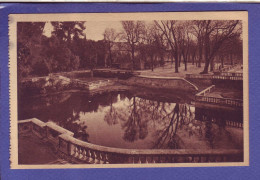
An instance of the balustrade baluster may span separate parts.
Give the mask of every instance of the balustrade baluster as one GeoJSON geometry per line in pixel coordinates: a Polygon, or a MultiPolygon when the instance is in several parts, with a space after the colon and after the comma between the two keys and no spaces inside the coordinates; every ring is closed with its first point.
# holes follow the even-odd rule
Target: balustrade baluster
{"type": "Polygon", "coordinates": [[[98,151],[94,151],[95,160],[95,164],[100,164],[100,158],[99,160],[100,155],[99,157],[100,152],[98,151]]]}
{"type": "Polygon", "coordinates": [[[194,162],[194,156],[190,156],[186,159],[188,159],[188,162],[194,162]]]}
{"type": "Polygon", "coordinates": [[[158,163],[162,163],[161,160],[161,156],[159,154],[158,156],[158,163]]]}
{"type": "Polygon", "coordinates": [[[149,163],[148,158],[148,156],[143,157],[145,158],[145,163],[148,164],[149,163]]]}
{"type": "Polygon", "coordinates": [[[79,155],[78,158],[81,159],[83,158],[83,153],[82,155],[83,151],[82,153],[82,147],[80,146],[78,146],[79,155]]]}
{"type": "Polygon", "coordinates": [[[104,159],[105,163],[105,164],[109,164],[110,163],[109,158],[107,152],[105,155],[105,161],[104,159]]]}
{"type": "Polygon", "coordinates": [[[174,155],[170,157],[170,162],[173,163],[175,162],[175,156],[174,155]]]}
{"type": "Polygon", "coordinates": [[[71,155],[75,157],[76,155],[76,150],[77,152],[75,144],[72,144],[73,149],[72,152],[74,153],[71,155]]]}
{"type": "Polygon", "coordinates": [[[227,156],[223,155],[223,162],[227,162],[227,156]]]}
{"type": "Polygon", "coordinates": [[[104,158],[104,153],[103,152],[99,152],[99,160],[100,164],[104,164],[105,163],[104,158]]]}
{"type": "Polygon", "coordinates": [[[87,149],[87,161],[90,163],[92,163],[93,160],[92,159],[90,149],[87,149]]]}
{"type": "Polygon", "coordinates": [[[95,164],[96,164],[96,158],[95,151],[91,150],[90,149],[91,153],[92,163],[95,164]]]}
{"type": "Polygon", "coordinates": [[[198,157],[198,162],[201,162],[201,156],[198,157]]]}
{"type": "Polygon", "coordinates": [[[209,157],[210,156],[206,155],[205,160],[205,162],[209,162],[209,157]]]}
{"type": "Polygon", "coordinates": [[[130,156],[129,158],[128,156],[128,160],[129,164],[134,164],[134,156],[130,156]]]}
{"type": "Polygon", "coordinates": [[[156,163],[156,162],[155,158],[157,157],[153,156],[152,157],[152,163],[156,163]]]}
{"type": "Polygon", "coordinates": [[[142,163],[140,155],[138,157],[138,164],[141,164],[142,163]]]}
{"type": "Polygon", "coordinates": [[[82,151],[82,160],[85,161],[86,161],[87,157],[86,156],[86,151],[85,147],[82,151]]]}

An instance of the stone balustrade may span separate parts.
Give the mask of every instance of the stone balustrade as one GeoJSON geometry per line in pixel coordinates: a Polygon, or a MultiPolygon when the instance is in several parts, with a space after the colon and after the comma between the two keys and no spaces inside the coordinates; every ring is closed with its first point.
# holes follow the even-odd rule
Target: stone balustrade
{"type": "Polygon", "coordinates": [[[239,77],[243,77],[243,73],[241,73],[235,72],[237,73],[233,72],[221,72],[221,75],[224,76],[228,76],[239,77]]]}
{"type": "Polygon", "coordinates": [[[230,76],[224,75],[222,73],[219,75],[213,75],[207,74],[209,75],[195,74],[186,74],[186,78],[189,79],[210,79],[225,80],[241,81],[243,80],[243,73],[241,76],[240,73],[236,73],[240,75],[238,76],[232,76],[234,75],[230,76]]]}
{"type": "Polygon", "coordinates": [[[222,68],[221,67],[221,72],[229,71],[230,70],[236,67],[236,66],[240,66],[236,64],[234,65],[226,66],[222,68]]]}
{"type": "Polygon", "coordinates": [[[56,148],[59,155],[73,163],[107,164],[140,163],[184,163],[207,162],[239,162],[243,161],[243,151],[240,149],[212,149],[208,150],[194,149],[151,149],[125,149],[106,147],[93,144],[82,141],[73,137],[73,133],[52,123],[44,123],[37,119],[33,118],[34,119],[24,120],[18,121],[18,130],[19,134],[32,132],[33,136],[35,134],[41,138],[45,138],[55,145],[56,148]]]}
{"type": "Polygon", "coordinates": [[[222,98],[212,97],[205,96],[201,95],[196,95],[195,98],[196,101],[211,103],[218,104],[226,105],[230,106],[239,107],[243,107],[243,101],[239,99],[222,98]]]}
{"type": "Polygon", "coordinates": [[[230,121],[226,121],[226,125],[231,127],[242,128],[243,128],[243,123],[239,122],[230,121]]]}
{"type": "Polygon", "coordinates": [[[201,95],[205,96],[205,94],[210,92],[214,91],[215,87],[215,85],[213,85],[209,87],[196,94],[196,96],[201,96],[201,95]]]}

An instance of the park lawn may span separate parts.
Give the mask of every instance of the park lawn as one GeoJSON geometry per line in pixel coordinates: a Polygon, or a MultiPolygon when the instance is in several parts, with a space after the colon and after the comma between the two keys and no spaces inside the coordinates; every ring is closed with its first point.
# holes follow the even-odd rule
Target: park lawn
{"type": "MultiPolygon", "coordinates": [[[[141,75],[148,76],[153,76],[170,77],[182,77],[184,78],[186,74],[198,74],[203,71],[204,65],[204,63],[202,63],[201,67],[196,67],[196,64],[192,65],[192,63],[188,63],[187,66],[187,71],[185,71],[185,67],[184,64],[181,64],[181,67],[179,67],[179,73],[175,73],[174,64],[170,63],[167,63],[166,65],[162,67],[158,67],[153,70],[155,71],[149,70],[144,70],[136,71],[141,73],[141,75]]],[[[212,72],[209,72],[209,74],[212,74],[212,72]]]]}

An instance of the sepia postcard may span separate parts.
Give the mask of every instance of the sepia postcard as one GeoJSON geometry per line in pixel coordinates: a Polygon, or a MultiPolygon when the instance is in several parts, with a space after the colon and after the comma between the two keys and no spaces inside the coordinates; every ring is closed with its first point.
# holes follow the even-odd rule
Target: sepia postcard
{"type": "Polygon", "coordinates": [[[215,166],[249,166],[249,129],[248,52],[248,13],[244,11],[220,11],[216,12],[162,12],[140,13],[91,13],[37,14],[9,14],[10,122],[10,159],[11,169],[95,168],[154,167],[192,167],[215,166]]]}

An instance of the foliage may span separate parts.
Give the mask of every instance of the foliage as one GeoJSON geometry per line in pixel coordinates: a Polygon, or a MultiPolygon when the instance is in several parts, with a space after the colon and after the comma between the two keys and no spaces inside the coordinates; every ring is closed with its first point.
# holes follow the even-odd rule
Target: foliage
{"type": "Polygon", "coordinates": [[[87,40],[85,32],[85,22],[81,21],[54,22],[50,22],[53,28],[50,38],[44,35],[44,29],[46,22],[19,22],[17,25],[18,29],[17,33],[17,49],[18,73],[19,81],[23,78],[30,76],[45,76],[51,73],[71,71],[83,69],[93,69],[99,67],[112,67],[116,63],[116,67],[136,69],[141,68],[150,68],[152,71],[156,66],[163,65],[165,61],[170,60],[175,63],[175,72],[177,73],[182,61],[187,71],[187,62],[195,63],[200,67],[202,62],[206,62],[203,73],[208,73],[209,67],[212,71],[215,62],[221,62],[223,67],[226,62],[232,64],[242,61],[242,25],[240,21],[222,21],[218,20],[188,21],[166,20],[162,21],[122,21],[122,31],[117,33],[115,29],[109,28],[105,29],[104,34],[104,39],[99,41],[87,40]]]}

